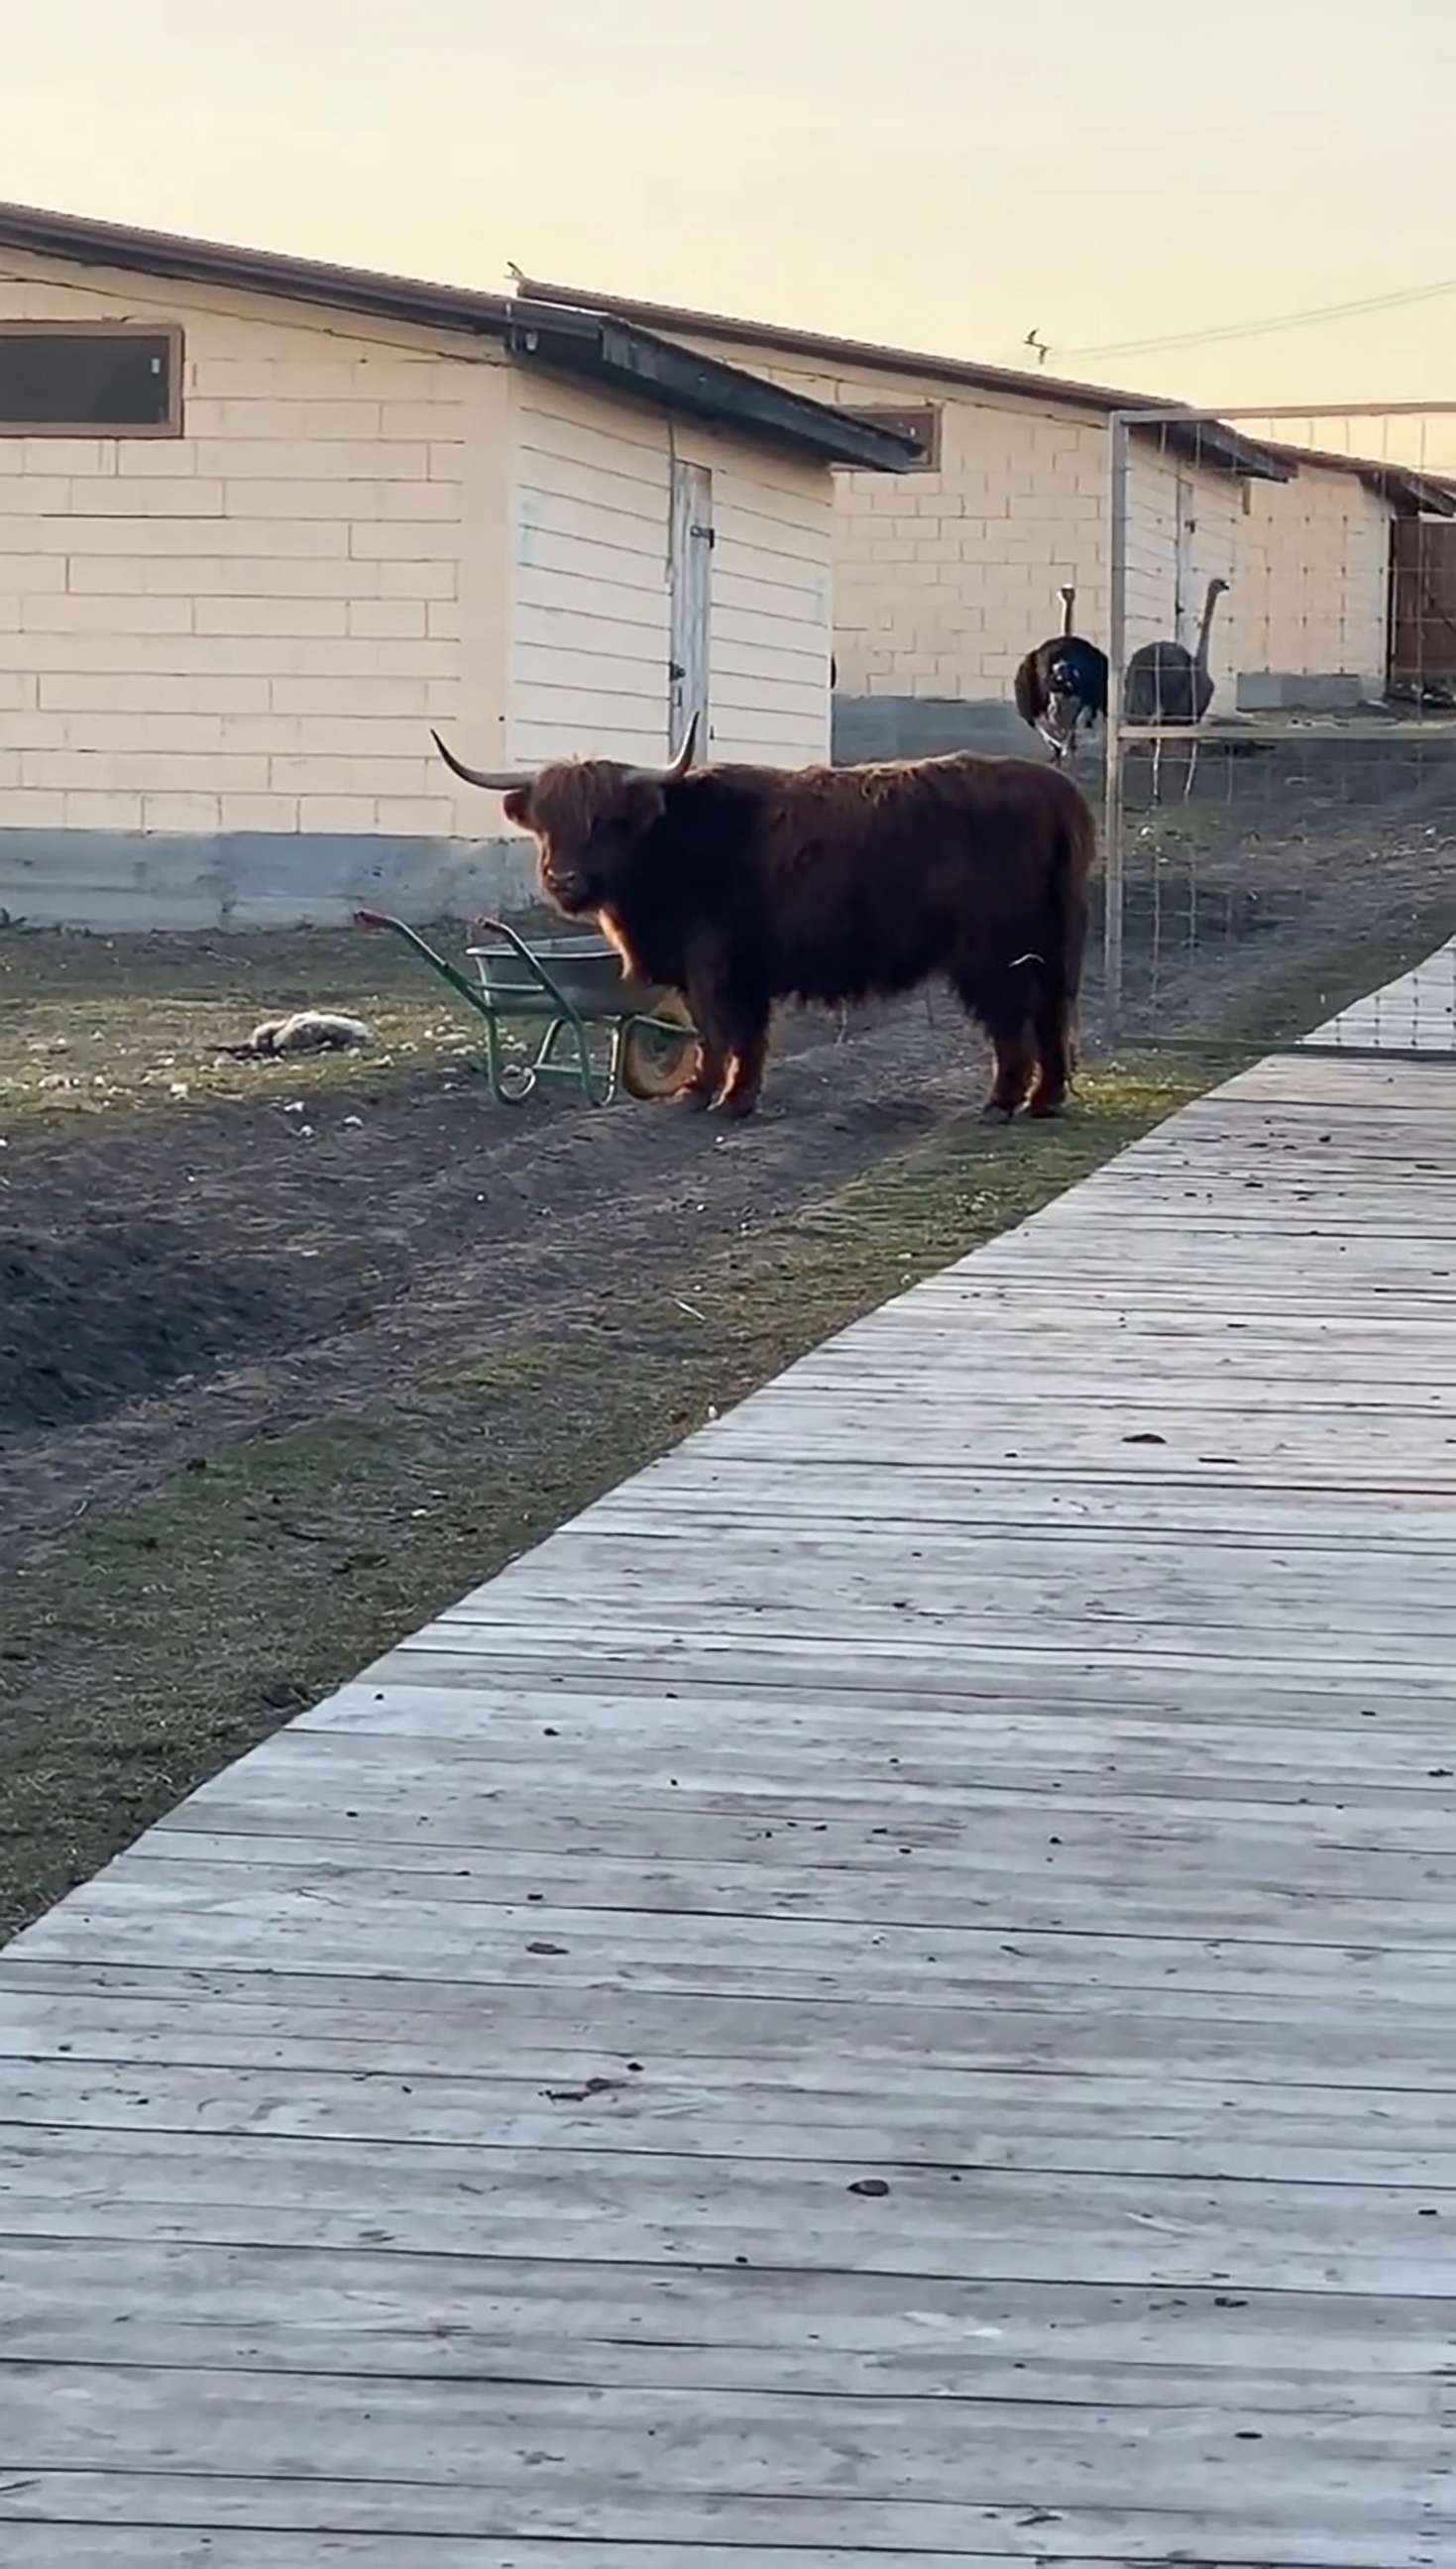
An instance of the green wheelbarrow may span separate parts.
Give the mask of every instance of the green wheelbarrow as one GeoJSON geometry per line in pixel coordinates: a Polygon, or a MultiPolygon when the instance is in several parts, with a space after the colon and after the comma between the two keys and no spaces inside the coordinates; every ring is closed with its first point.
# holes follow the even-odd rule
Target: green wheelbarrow
{"type": "Polygon", "coordinates": [[[466,948],[476,978],[454,965],[406,922],[386,913],[360,909],[354,923],[397,933],[484,1021],[487,1070],[493,1095],[500,1103],[521,1104],[544,1080],[573,1083],[591,1106],[608,1105],[621,1090],[640,1100],[671,1097],[688,1087],[699,1047],[690,1015],[678,995],[625,977],[620,957],[604,937],[563,937],[533,946],[505,921],[482,916],[473,925],[489,939],[466,948]],[[525,1059],[508,1059],[502,1028],[513,1023],[529,1028],[536,1044],[525,1059]]]}

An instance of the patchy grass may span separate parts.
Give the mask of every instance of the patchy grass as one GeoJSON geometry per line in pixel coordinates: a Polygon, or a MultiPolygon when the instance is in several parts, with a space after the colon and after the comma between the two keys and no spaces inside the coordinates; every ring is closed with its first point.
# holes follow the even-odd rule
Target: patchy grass
{"type": "Polygon", "coordinates": [[[139,1502],[79,1521],[11,1582],[0,1616],[0,1929],[18,1927],[91,1873],[197,1783],[538,1537],[867,1308],[1036,1210],[1208,1084],[1202,1063],[1142,1059],[1088,1073],[1079,1112],[1065,1123],[1001,1132],[960,1117],[909,1152],[695,1263],[686,1286],[672,1246],[614,1295],[589,1297],[571,1334],[516,1332],[510,1349],[395,1384],[350,1418],[260,1437],[192,1462],[139,1502]]]}
{"type": "MultiPolygon", "coordinates": [[[[336,1008],[365,1019],[379,1036],[366,1058],[371,1078],[478,1059],[480,1038],[466,1007],[401,941],[388,933],[338,929],[116,937],[14,929],[0,932],[0,1133],[9,1136],[65,1116],[138,1113],[228,1099],[312,1094],[358,1081],[359,1057],[327,1054],[272,1063],[230,1060],[216,1047],[245,1040],[259,1019],[305,1006],[336,1008]]],[[[466,938],[459,926],[426,931],[446,957],[460,963],[466,938]]]]}

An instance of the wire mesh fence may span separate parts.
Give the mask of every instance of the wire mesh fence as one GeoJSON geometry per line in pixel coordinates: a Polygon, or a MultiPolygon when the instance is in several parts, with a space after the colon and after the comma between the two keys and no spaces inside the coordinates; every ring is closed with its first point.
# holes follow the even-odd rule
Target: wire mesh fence
{"type": "Polygon", "coordinates": [[[1261,1033],[1271,1043],[1318,1037],[1343,1048],[1456,1052],[1451,971],[1434,964],[1381,1013],[1330,1013],[1323,981],[1346,983],[1361,954],[1408,933],[1433,945],[1456,928],[1456,403],[1419,409],[1128,414],[1114,420],[1111,440],[1110,610],[1102,946],[1088,1007],[1104,1038],[1172,1043],[1216,1039],[1264,991],[1261,1033]]]}

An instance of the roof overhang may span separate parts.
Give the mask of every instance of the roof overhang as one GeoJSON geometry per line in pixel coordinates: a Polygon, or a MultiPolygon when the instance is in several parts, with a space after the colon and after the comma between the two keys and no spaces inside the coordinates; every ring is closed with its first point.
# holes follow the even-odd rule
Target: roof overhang
{"type": "Polygon", "coordinates": [[[1298,470],[1331,471],[1355,480],[1399,514],[1456,517],[1456,483],[1446,476],[1429,475],[1411,467],[1332,451],[1281,444],[1272,449],[1298,470]]]}
{"type": "Polygon", "coordinates": [[[226,287],[366,313],[371,316],[503,336],[512,305],[505,297],[241,246],[153,231],[11,203],[0,203],[0,244],[58,259],[226,287]]]}
{"type": "Polygon", "coordinates": [[[1170,450],[1211,470],[1251,479],[1285,481],[1291,476],[1272,448],[1212,419],[1194,422],[1174,417],[1180,406],[1095,385],[871,342],[860,341],[554,284],[513,271],[518,294],[537,303],[612,315],[624,325],[645,327],[655,332],[706,338],[748,351],[762,349],[800,355],[825,365],[850,365],[896,379],[902,393],[906,376],[994,398],[998,395],[1052,409],[1075,409],[1103,418],[1144,409],[1155,417],[1149,428],[1170,450]]]}
{"type": "Polygon", "coordinates": [[[1110,416],[1123,418],[1131,434],[1145,445],[1153,442],[1199,469],[1245,480],[1286,483],[1294,478],[1294,468],[1271,448],[1244,437],[1223,423],[1209,419],[1143,420],[1132,406],[1124,406],[1110,416]]]}
{"type": "Polygon", "coordinates": [[[583,378],[626,399],[686,414],[829,463],[897,473],[920,460],[915,441],[849,419],[833,406],[810,400],[715,359],[699,357],[629,322],[594,311],[536,306],[528,301],[227,244],[147,230],[20,205],[0,203],[0,245],[50,258],[261,294],[498,342],[522,361],[583,378]]]}
{"type": "Polygon", "coordinates": [[[770,441],[813,452],[827,463],[891,472],[907,471],[920,459],[916,441],[871,425],[831,405],[819,403],[605,315],[519,299],[514,304],[506,343],[515,356],[552,371],[583,377],[630,398],[641,399],[770,441]]]}

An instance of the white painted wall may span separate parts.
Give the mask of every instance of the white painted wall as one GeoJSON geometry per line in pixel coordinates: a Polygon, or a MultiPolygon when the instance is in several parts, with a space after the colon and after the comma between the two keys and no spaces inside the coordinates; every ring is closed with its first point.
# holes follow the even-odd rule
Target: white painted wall
{"type": "Polygon", "coordinates": [[[507,763],[529,765],[581,752],[641,762],[665,755],[669,606],[667,563],[669,453],[664,424],[654,413],[610,402],[573,385],[521,371],[511,379],[513,516],[507,763]]]}
{"type": "Polygon", "coordinates": [[[710,693],[711,747],[716,758],[789,766],[825,760],[829,754],[830,672],[833,638],[834,480],[830,472],[690,429],[679,433],[679,452],[708,465],[713,473],[715,544],[713,558],[710,693]]]}
{"type": "Polygon", "coordinates": [[[1127,656],[1151,641],[1173,639],[1194,651],[1209,580],[1218,575],[1230,581],[1231,594],[1218,602],[1211,638],[1210,667],[1215,683],[1214,711],[1234,711],[1237,674],[1237,642],[1233,605],[1239,579],[1243,485],[1233,476],[1203,469],[1143,440],[1131,442],[1128,481],[1127,656]],[[1184,540],[1182,594],[1180,601],[1179,521],[1183,513],[1191,524],[1184,540]]]}
{"type": "Polygon", "coordinates": [[[714,529],[709,646],[709,754],[718,759],[802,763],[828,755],[834,485],[828,469],[692,425],[629,409],[591,391],[522,370],[513,378],[513,523],[508,764],[582,753],[659,763],[668,754],[669,529],[672,457],[701,464],[711,473],[714,529]]]}

